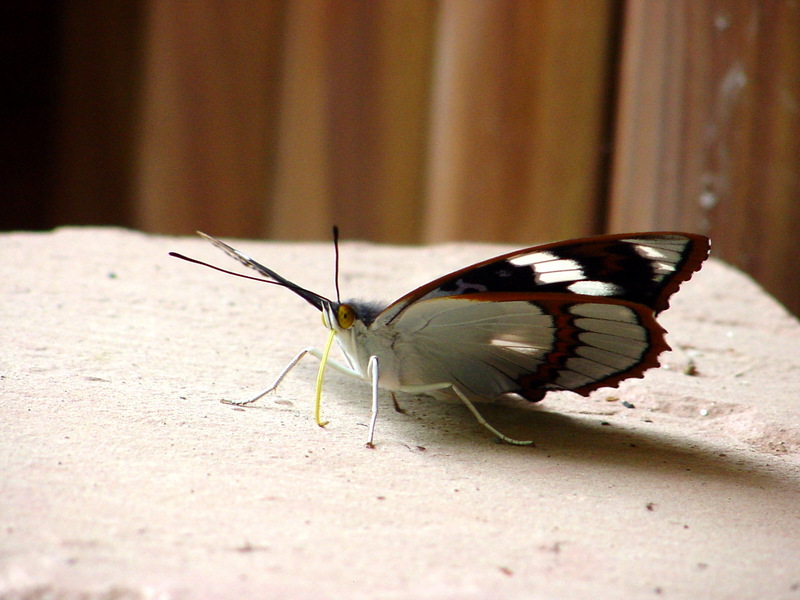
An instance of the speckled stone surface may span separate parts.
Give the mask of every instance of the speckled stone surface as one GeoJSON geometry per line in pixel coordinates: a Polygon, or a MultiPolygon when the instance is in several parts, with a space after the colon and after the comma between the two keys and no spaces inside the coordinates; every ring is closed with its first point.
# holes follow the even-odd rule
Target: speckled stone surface
{"type": "MultiPolygon", "coordinates": [[[[800,325],[745,275],[712,259],[678,294],[662,318],[674,350],[662,356],[664,367],[587,398],[556,392],[534,407],[505,402],[481,407],[487,419],[504,432],[537,441],[533,449],[497,444],[460,403],[401,395],[402,415],[385,395],[374,450],[364,448],[370,403],[368,384],[329,371],[321,410],[330,424],[322,430],[312,420],[316,361],[301,362],[275,394],[246,409],[221,404],[219,399],[244,399],[268,385],[300,348],[325,343],[325,332],[315,310],[286,290],[234,278],[167,257],[171,249],[234,269],[239,266],[200,239],[156,237],[119,229],[67,228],[45,233],[0,234],[0,424],[0,598],[119,598],[800,598],[800,325]]],[[[342,244],[342,295],[393,299],[433,277],[507,249],[489,246],[389,247],[353,242],[342,244]]],[[[233,244],[293,280],[326,295],[333,295],[331,245],[243,242],[233,244]]]]}

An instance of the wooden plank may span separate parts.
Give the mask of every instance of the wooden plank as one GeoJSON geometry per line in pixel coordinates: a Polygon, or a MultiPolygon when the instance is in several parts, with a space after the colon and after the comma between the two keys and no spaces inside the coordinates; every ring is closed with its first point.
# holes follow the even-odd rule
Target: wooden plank
{"type": "Polygon", "coordinates": [[[709,2],[636,0],[628,2],[609,223],[609,231],[648,229],[684,229],[711,234],[714,254],[746,270],[795,311],[800,310],[800,283],[795,258],[800,247],[796,233],[800,225],[800,74],[800,12],[790,1],[752,2],[742,1],[709,2]]]}
{"type": "Polygon", "coordinates": [[[592,233],[598,228],[603,194],[604,146],[608,115],[614,3],[590,1],[495,2],[491,0],[459,1],[443,1],[438,35],[425,228],[425,238],[430,241],[457,239],[530,242],[592,233]]]}
{"type": "Polygon", "coordinates": [[[394,242],[419,241],[427,127],[427,106],[435,3],[415,0],[381,0],[373,2],[326,0],[317,2],[291,1],[287,23],[286,59],[281,97],[277,158],[267,229],[271,236],[283,239],[328,239],[332,223],[338,223],[347,237],[394,242]]]}
{"type": "MultiPolygon", "coordinates": [[[[60,44],[61,62],[55,69],[60,74],[53,88],[52,122],[55,151],[52,166],[45,163],[33,165],[45,178],[49,170],[53,170],[53,191],[43,188],[47,225],[76,224],[130,224],[137,203],[136,174],[136,142],[139,129],[138,113],[139,103],[138,87],[141,76],[141,62],[138,54],[144,30],[143,6],[138,2],[123,3],[88,1],[63,4],[63,33],[55,43],[60,44]]],[[[41,30],[33,36],[47,34],[41,30]]]]}
{"type": "Polygon", "coordinates": [[[270,133],[274,127],[280,56],[281,3],[234,0],[227,2],[162,2],[155,0],[147,3],[141,126],[138,148],[137,185],[139,199],[134,220],[135,225],[147,230],[174,233],[187,233],[204,228],[221,236],[259,236],[263,231],[263,218],[271,155],[270,133]]]}

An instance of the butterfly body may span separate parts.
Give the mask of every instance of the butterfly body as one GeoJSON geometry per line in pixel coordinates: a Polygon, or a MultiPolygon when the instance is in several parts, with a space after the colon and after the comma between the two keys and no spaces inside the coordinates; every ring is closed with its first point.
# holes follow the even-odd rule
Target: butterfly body
{"type": "Polygon", "coordinates": [[[506,441],[514,442],[487,424],[472,404],[477,401],[490,401],[510,393],[537,402],[549,391],[568,390],[583,395],[601,387],[615,387],[626,378],[641,377],[647,369],[658,366],[658,356],[669,348],[655,316],[669,306],[669,297],[697,270],[708,255],[709,241],[703,236],[670,231],[600,236],[526,248],[483,261],[437,279],[414,290],[385,307],[362,301],[335,302],[297,286],[215,238],[204,236],[228,254],[267,277],[269,281],[289,288],[323,312],[323,322],[331,333],[325,353],[309,348],[300,353],[265,392],[240,404],[250,403],[273,389],[306,352],[325,359],[332,339],[336,339],[348,364],[330,363],[336,370],[373,382],[373,418],[369,436],[371,444],[377,410],[378,388],[413,393],[448,392],[462,399],[482,424],[506,441]]]}

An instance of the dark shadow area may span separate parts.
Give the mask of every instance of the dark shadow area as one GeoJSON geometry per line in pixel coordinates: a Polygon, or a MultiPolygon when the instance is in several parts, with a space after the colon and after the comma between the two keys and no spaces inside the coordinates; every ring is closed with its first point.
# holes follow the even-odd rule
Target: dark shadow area
{"type": "Polygon", "coordinates": [[[0,215],[0,230],[46,230],[64,224],[131,225],[134,170],[140,83],[143,3],[71,2],[30,1],[0,3],[0,69],[5,109],[0,118],[0,196],[4,205],[0,215]]]}
{"type": "Polygon", "coordinates": [[[5,2],[0,4],[0,86],[3,90],[4,108],[0,113],[0,196],[2,203],[0,214],[0,230],[19,229],[43,229],[48,227],[47,211],[54,184],[56,156],[56,139],[55,130],[58,102],[58,84],[61,62],[59,34],[65,5],[58,2],[31,1],[27,2],[5,2]]]}
{"type": "Polygon", "coordinates": [[[472,416],[465,407],[429,398],[403,397],[400,404],[409,415],[399,415],[384,405],[383,420],[413,419],[420,422],[419,426],[441,431],[441,443],[451,445],[455,453],[468,445],[471,453],[484,447],[488,455],[499,451],[507,457],[517,458],[523,470],[532,453],[544,454],[550,457],[574,462],[577,468],[584,472],[599,463],[623,471],[656,473],[705,481],[715,480],[728,486],[760,488],[779,488],[800,492],[800,480],[786,476],[789,469],[776,471],[774,457],[768,454],[748,453],[730,449],[698,437],[695,432],[687,431],[683,438],[678,431],[671,435],[655,429],[656,425],[632,422],[625,429],[614,423],[613,416],[607,420],[601,415],[576,416],[557,412],[556,406],[532,405],[528,407],[500,403],[479,405],[479,410],[490,423],[506,434],[519,439],[532,439],[535,447],[519,447],[497,442],[472,416]]]}

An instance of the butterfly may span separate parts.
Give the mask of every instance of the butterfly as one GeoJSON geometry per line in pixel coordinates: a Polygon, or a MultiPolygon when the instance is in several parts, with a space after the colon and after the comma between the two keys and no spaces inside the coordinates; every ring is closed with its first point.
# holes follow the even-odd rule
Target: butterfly
{"type": "Polygon", "coordinates": [[[380,389],[418,394],[452,393],[462,400],[478,421],[499,439],[512,444],[532,444],[506,436],[486,421],[474,404],[513,394],[536,403],[551,391],[568,390],[584,396],[601,387],[615,387],[625,379],[642,377],[645,371],[659,365],[658,356],[669,348],[656,316],[669,307],[669,297],[700,268],[709,253],[710,240],[702,235],[676,232],[654,232],[605,235],[558,242],[516,250],[452,272],[411,291],[388,305],[358,300],[340,301],[338,281],[338,231],[334,226],[336,301],[297,285],[220,240],[200,232],[205,239],[264,278],[244,276],[176,253],[170,255],[228,273],[288,288],[320,311],[329,335],[323,350],[311,347],[299,351],[268,388],[252,398],[228,404],[249,405],[275,390],[295,365],[308,353],[320,359],[314,415],[319,426],[321,387],[325,366],[371,383],[372,407],[367,446],[373,447],[380,389]],[[328,359],[334,338],[345,356],[346,364],[328,359]]]}

